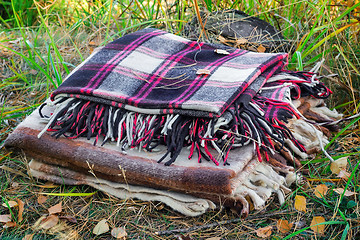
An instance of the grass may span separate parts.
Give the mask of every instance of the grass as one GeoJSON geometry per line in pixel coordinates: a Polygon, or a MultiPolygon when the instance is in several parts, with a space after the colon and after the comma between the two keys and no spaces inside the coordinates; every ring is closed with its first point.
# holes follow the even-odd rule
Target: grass
{"type": "MultiPolygon", "coordinates": [[[[15,126],[45,100],[71,70],[88,56],[95,48],[135,30],[149,26],[163,29],[179,34],[187,21],[197,13],[196,9],[213,11],[219,9],[235,8],[268,21],[279,29],[286,38],[293,40],[296,51],[289,59],[289,70],[308,70],[318,61],[324,61],[320,73],[324,75],[338,74],[338,77],[329,77],[325,80],[335,93],[327,103],[349,117],[359,111],[360,57],[359,31],[360,27],[360,1],[336,1],[320,0],[315,2],[291,0],[276,1],[240,0],[233,1],[217,0],[143,1],[139,0],[115,1],[96,0],[90,1],[69,1],[61,0],[49,2],[12,0],[14,1],[0,1],[7,13],[1,13],[0,24],[0,110],[0,146],[15,126]]],[[[94,226],[102,219],[107,219],[111,228],[125,226],[129,239],[174,239],[174,235],[156,236],[155,231],[184,228],[239,218],[229,210],[216,210],[199,217],[190,218],[182,216],[160,203],[141,202],[134,200],[121,201],[87,186],[52,186],[27,176],[27,159],[20,153],[9,153],[1,148],[0,157],[0,191],[3,202],[19,199],[25,202],[23,220],[17,222],[15,227],[0,230],[0,238],[5,239],[21,239],[26,235],[33,235],[33,239],[67,239],[111,238],[109,233],[96,237],[91,233],[94,226]],[[56,229],[39,230],[35,223],[49,208],[59,202],[63,203],[63,215],[75,217],[78,222],[74,223],[64,220],[56,229]],[[41,204],[36,201],[41,193],[47,193],[47,201],[41,204]]],[[[348,180],[340,180],[331,173],[329,160],[321,155],[307,163],[310,169],[307,181],[296,186],[284,205],[280,207],[274,199],[269,201],[266,212],[253,212],[248,220],[230,223],[215,227],[195,230],[183,235],[196,239],[215,237],[226,239],[242,239],[257,238],[256,229],[272,225],[271,239],[291,238],[320,239],[355,239],[360,237],[359,205],[358,196],[360,192],[359,173],[359,127],[357,118],[342,125],[342,130],[334,136],[327,148],[334,159],[348,155],[348,171],[351,175],[348,180]],[[324,236],[315,235],[309,227],[313,216],[323,216],[327,221],[324,236]],[[305,196],[307,200],[307,213],[294,210],[295,194],[305,196]],[[293,229],[285,234],[276,231],[276,223],[279,218],[294,223],[293,229]],[[313,188],[322,183],[330,189],[322,198],[315,197],[313,188]],[[335,193],[333,189],[341,187],[358,194],[350,197],[335,193]],[[265,217],[269,213],[273,213],[272,217],[265,217]]],[[[11,212],[18,221],[17,208],[0,207],[0,215],[11,212]]]]}

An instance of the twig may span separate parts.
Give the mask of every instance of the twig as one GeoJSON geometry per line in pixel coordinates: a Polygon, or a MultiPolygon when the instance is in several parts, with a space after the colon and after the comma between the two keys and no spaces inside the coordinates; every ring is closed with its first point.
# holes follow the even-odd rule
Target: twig
{"type": "Polygon", "coordinates": [[[195,230],[199,230],[211,228],[231,223],[235,223],[245,221],[252,220],[260,218],[266,218],[271,217],[275,215],[288,214],[289,212],[288,210],[284,210],[275,213],[259,215],[254,215],[250,216],[245,219],[238,218],[234,219],[217,222],[216,222],[209,224],[187,228],[168,230],[156,232],[154,233],[157,235],[167,235],[179,233],[187,233],[195,230]]]}

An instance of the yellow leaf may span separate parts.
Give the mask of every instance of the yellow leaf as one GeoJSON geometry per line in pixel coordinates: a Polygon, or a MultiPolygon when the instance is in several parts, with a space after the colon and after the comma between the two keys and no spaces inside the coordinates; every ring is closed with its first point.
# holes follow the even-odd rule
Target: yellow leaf
{"type": "Polygon", "coordinates": [[[306,198],[304,196],[296,195],[295,198],[295,202],[294,206],[296,210],[306,212],[306,198]]]}
{"type": "Polygon", "coordinates": [[[340,158],[331,163],[330,167],[330,171],[331,170],[333,174],[339,174],[340,172],[340,170],[345,170],[347,165],[347,161],[348,157],[344,157],[340,158]]]}
{"type": "Polygon", "coordinates": [[[269,237],[272,233],[272,226],[268,226],[266,227],[260,228],[256,230],[256,233],[258,237],[265,238],[269,237]]]}
{"type": "Polygon", "coordinates": [[[337,188],[333,190],[335,191],[334,192],[338,193],[339,195],[343,194],[343,192],[345,197],[346,196],[348,197],[351,196],[358,194],[356,192],[352,192],[348,190],[345,191],[345,192],[344,194],[344,190],[343,188],[337,188]]]}
{"type": "Polygon", "coordinates": [[[7,206],[6,202],[2,204],[2,206],[6,207],[7,208],[9,204],[9,206],[10,208],[14,207],[18,205],[16,201],[9,201],[7,202],[8,204],[7,206]]]}
{"type": "Polygon", "coordinates": [[[60,213],[62,210],[62,204],[61,202],[53,206],[48,209],[49,214],[53,214],[60,213]]]}
{"type": "Polygon", "coordinates": [[[126,239],[127,235],[127,233],[124,227],[121,227],[117,228],[113,228],[111,232],[111,235],[116,238],[119,239],[126,239]]]}
{"type": "Polygon", "coordinates": [[[45,229],[49,229],[53,227],[58,223],[59,219],[56,215],[49,215],[49,216],[42,220],[40,226],[40,228],[45,229]]]}
{"type": "Polygon", "coordinates": [[[109,231],[109,227],[106,221],[106,219],[102,219],[102,220],[98,222],[98,224],[94,227],[93,232],[93,234],[98,235],[100,235],[109,231]]]}
{"type": "Polygon", "coordinates": [[[315,187],[317,188],[314,189],[314,193],[316,197],[321,198],[325,196],[327,194],[328,188],[325,184],[321,184],[315,187]]]}
{"type": "Polygon", "coordinates": [[[325,230],[325,225],[321,225],[315,226],[314,225],[325,222],[325,221],[324,217],[320,216],[316,216],[312,219],[311,223],[311,227],[310,227],[314,232],[315,233],[319,234],[323,234],[325,230]]]}
{"type": "Polygon", "coordinates": [[[263,45],[261,45],[257,48],[257,52],[262,53],[263,53],[267,50],[266,49],[263,45]]]}
{"type": "Polygon", "coordinates": [[[286,233],[290,231],[293,225],[293,223],[289,223],[288,220],[279,219],[277,222],[277,228],[279,231],[280,232],[285,234],[286,233]]]}

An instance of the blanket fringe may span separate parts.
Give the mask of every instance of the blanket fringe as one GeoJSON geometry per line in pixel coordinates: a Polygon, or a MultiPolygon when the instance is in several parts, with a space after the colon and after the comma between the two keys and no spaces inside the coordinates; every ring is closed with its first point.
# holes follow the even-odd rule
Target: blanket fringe
{"type": "MultiPolygon", "coordinates": [[[[216,119],[208,118],[197,118],[175,114],[161,115],[156,115],[137,113],[82,99],[64,97],[63,99],[58,99],[55,104],[56,108],[44,130],[37,136],[40,137],[46,131],[53,132],[52,136],[57,138],[64,136],[71,139],[85,136],[88,140],[93,139],[95,146],[101,137],[103,145],[109,141],[115,142],[124,151],[130,148],[138,148],[153,152],[159,144],[167,145],[167,151],[159,161],[169,158],[164,165],[171,165],[179,155],[183,147],[190,148],[189,160],[196,154],[199,163],[203,159],[214,162],[218,166],[220,161],[226,166],[229,152],[231,148],[244,146],[252,142],[261,162],[261,156],[260,151],[264,151],[267,159],[268,153],[274,154],[272,139],[284,146],[285,139],[290,139],[301,151],[305,151],[301,144],[294,138],[291,131],[281,122],[294,115],[289,105],[282,108],[284,119],[267,119],[259,103],[252,101],[248,104],[236,103],[221,117],[216,119]]],[[[40,115],[45,117],[41,112],[44,107],[40,107],[40,115]]]]}

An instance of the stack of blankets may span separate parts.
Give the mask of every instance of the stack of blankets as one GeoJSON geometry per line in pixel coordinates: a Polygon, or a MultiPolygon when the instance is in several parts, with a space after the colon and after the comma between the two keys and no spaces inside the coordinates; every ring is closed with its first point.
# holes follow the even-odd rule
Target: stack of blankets
{"type": "Polygon", "coordinates": [[[328,110],[323,101],[332,93],[323,83],[319,82],[314,73],[289,71],[284,69],[287,63],[287,53],[256,53],[221,45],[192,41],[158,29],[148,28],[124,36],[93,52],[91,56],[78,66],[52,94],[48,100],[22,122],[6,140],[5,147],[21,149],[30,159],[30,173],[37,178],[63,184],[86,184],[123,199],[131,197],[143,200],[161,201],[185,215],[195,216],[221,205],[233,208],[246,217],[251,207],[259,210],[272,195],[276,194],[281,204],[285,201],[285,194],[291,192],[290,186],[297,178],[296,170],[303,168],[299,159],[306,159],[320,151],[333,127],[331,123],[342,117],[337,112],[328,110]]]}

